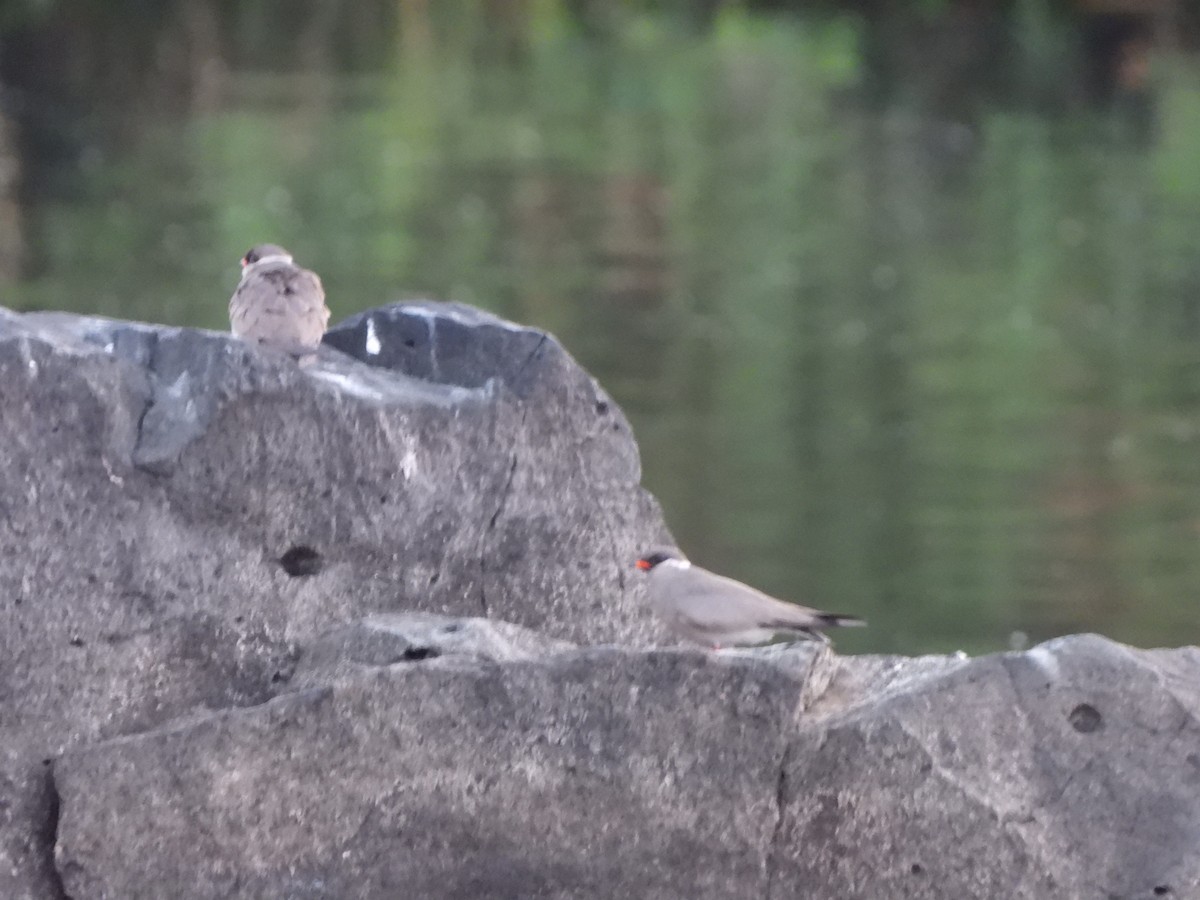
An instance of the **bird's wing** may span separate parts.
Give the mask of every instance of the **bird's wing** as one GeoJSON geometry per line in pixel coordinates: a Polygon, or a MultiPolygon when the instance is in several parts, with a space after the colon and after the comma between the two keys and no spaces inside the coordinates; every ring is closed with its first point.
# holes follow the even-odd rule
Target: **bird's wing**
{"type": "Polygon", "coordinates": [[[755,627],[796,628],[808,628],[828,624],[819,611],[779,600],[740,582],[694,566],[677,573],[678,581],[675,587],[675,613],[696,627],[708,631],[737,631],[755,627]]]}
{"type": "Polygon", "coordinates": [[[319,343],[327,325],[330,313],[325,304],[323,286],[315,273],[290,264],[280,264],[252,274],[240,282],[230,302],[230,316],[233,333],[239,336],[282,347],[314,347],[319,343]]]}
{"type": "Polygon", "coordinates": [[[258,277],[243,277],[231,297],[229,305],[229,313],[232,333],[240,337],[249,337],[257,328],[260,308],[269,302],[270,298],[266,296],[266,292],[274,292],[271,287],[258,277]]]}

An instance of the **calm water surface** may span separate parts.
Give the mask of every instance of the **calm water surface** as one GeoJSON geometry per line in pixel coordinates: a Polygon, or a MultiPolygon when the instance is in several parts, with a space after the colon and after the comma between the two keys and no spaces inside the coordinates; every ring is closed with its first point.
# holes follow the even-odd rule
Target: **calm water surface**
{"type": "Polygon", "coordinates": [[[105,94],[92,104],[48,103],[30,125],[38,156],[17,222],[28,250],[21,277],[0,286],[3,302],[222,329],[240,255],[255,241],[281,241],[323,276],[335,318],[414,293],[461,300],[552,330],[626,409],[641,444],[646,481],[692,559],[780,594],[868,618],[872,625],[838,640],[844,651],[983,651],[1087,629],[1147,647],[1200,641],[1200,164],[1200,82],[1189,60],[1161,60],[1147,121],[1113,106],[1026,104],[1018,95],[930,109],[917,77],[870,88],[861,32],[852,21],[737,18],[687,35],[651,22],[616,41],[549,28],[512,53],[414,45],[360,68],[331,64],[314,74],[225,45],[187,101],[105,94]]]}

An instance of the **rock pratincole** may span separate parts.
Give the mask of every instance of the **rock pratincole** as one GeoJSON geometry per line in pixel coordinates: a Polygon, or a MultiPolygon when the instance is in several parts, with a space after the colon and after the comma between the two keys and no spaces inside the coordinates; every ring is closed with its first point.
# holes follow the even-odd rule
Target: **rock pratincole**
{"type": "Polygon", "coordinates": [[[764,643],[780,633],[788,633],[825,643],[829,640],[822,630],[836,626],[859,626],[867,624],[857,617],[820,611],[777,599],[733,579],[719,575],[692,564],[675,549],[662,549],[649,552],[636,561],[636,567],[648,573],[648,592],[652,608],[670,630],[687,639],[716,648],[723,646],[764,643]]]}

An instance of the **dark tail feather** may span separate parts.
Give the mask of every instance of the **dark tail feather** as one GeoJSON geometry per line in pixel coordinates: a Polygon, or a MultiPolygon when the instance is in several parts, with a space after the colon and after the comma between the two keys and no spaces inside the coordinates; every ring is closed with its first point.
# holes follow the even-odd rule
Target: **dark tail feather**
{"type": "Polygon", "coordinates": [[[858,617],[832,613],[815,613],[812,618],[816,620],[804,625],[782,620],[774,622],[764,623],[764,627],[775,628],[780,631],[787,631],[803,634],[811,639],[827,643],[830,639],[823,633],[822,629],[841,626],[866,626],[866,621],[858,617]]]}
{"type": "Polygon", "coordinates": [[[819,623],[819,627],[856,627],[865,626],[868,622],[858,617],[832,613],[822,613],[818,615],[819,623]]]}

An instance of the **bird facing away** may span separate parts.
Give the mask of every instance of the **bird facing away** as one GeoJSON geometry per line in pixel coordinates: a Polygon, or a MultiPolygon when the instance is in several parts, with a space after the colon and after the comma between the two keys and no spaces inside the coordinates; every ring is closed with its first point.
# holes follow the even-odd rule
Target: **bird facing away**
{"type": "Polygon", "coordinates": [[[232,334],[249,342],[277,349],[298,357],[315,354],[330,318],[321,281],[315,273],[294,264],[291,254],[283,248],[272,244],[263,244],[250,249],[242,259],[242,277],[230,301],[229,308],[232,334]]]}
{"type": "Polygon", "coordinates": [[[653,610],[673,632],[687,639],[716,648],[723,646],[764,643],[779,633],[784,632],[825,643],[830,642],[823,629],[834,626],[859,626],[867,624],[857,617],[824,612],[777,599],[733,579],[715,574],[692,564],[677,550],[653,550],[636,561],[637,568],[648,573],[648,594],[653,610]]]}

